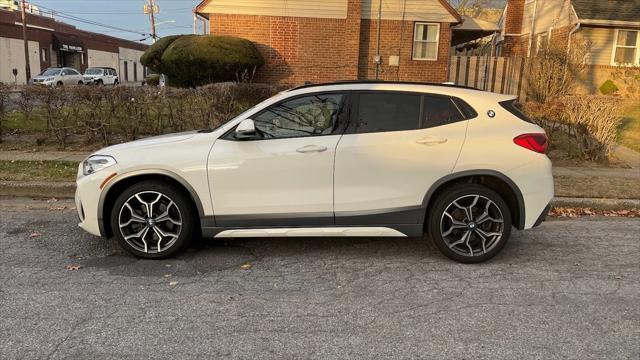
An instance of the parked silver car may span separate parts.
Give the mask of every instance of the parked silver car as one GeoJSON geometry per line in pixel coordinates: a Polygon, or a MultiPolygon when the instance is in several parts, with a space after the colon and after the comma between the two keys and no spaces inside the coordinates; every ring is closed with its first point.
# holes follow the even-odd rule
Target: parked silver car
{"type": "Polygon", "coordinates": [[[83,76],[76,70],[72,68],[66,67],[61,68],[49,68],[44,71],[37,76],[33,77],[29,83],[34,84],[52,86],[75,85],[80,85],[84,84],[83,80],[83,76]]]}

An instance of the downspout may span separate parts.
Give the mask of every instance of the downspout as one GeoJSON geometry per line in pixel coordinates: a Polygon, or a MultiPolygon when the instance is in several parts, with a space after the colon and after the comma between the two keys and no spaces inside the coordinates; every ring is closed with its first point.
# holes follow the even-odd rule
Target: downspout
{"type": "Polygon", "coordinates": [[[532,16],[530,33],[529,36],[528,46],[527,57],[530,57],[531,53],[531,49],[533,36],[535,31],[535,23],[537,8],[537,0],[533,0],[534,4],[534,8],[532,16]]]}
{"type": "Polygon", "coordinates": [[[573,34],[579,30],[581,25],[580,20],[578,17],[576,12],[575,11],[575,7],[574,9],[572,5],[572,11],[574,16],[576,20],[576,24],[574,28],[569,32],[567,42],[567,51],[570,51],[571,47],[571,41],[573,34]]]}
{"type": "Polygon", "coordinates": [[[377,23],[377,47],[375,60],[376,64],[375,78],[378,80],[380,75],[381,59],[381,27],[382,5],[382,1],[384,0],[379,0],[378,14],[377,23]]]}

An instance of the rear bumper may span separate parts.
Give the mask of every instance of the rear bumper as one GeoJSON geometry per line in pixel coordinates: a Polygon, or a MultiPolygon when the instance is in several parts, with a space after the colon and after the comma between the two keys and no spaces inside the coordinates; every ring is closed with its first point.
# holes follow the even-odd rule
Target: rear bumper
{"type": "Polygon", "coordinates": [[[533,228],[534,228],[540,225],[545,221],[548,214],[551,208],[551,204],[549,203],[544,209],[532,227],[533,228]]]}

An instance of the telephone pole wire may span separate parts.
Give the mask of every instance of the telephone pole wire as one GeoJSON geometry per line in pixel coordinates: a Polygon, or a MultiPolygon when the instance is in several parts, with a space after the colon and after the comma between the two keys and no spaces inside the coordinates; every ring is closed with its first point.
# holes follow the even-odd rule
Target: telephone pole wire
{"type": "Polygon", "coordinates": [[[26,67],[25,65],[26,82],[28,83],[31,78],[30,62],[29,55],[28,41],[27,32],[27,22],[26,5],[26,1],[22,0],[21,2],[22,24],[23,36],[25,56],[25,61],[26,67]]]}

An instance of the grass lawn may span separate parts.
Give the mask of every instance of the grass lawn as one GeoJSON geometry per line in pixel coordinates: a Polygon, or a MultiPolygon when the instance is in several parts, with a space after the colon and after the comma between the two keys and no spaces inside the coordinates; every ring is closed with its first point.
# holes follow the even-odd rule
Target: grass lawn
{"type": "Polygon", "coordinates": [[[623,120],[621,126],[619,127],[618,142],[623,145],[636,151],[640,152],[640,101],[627,107],[623,116],[623,120]]]}
{"type": "Polygon", "coordinates": [[[69,181],[75,181],[78,167],[78,163],[73,161],[11,161],[5,160],[0,162],[0,181],[54,181],[58,182],[69,181]]]}
{"type": "Polygon", "coordinates": [[[40,131],[47,131],[47,126],[45,118],[36,112],[33,113],[30,119],[26,120],[24,113],[17,111],[13,112],[9,112],[6,116],[3,122],[3,125],[6,129],[13,130],[40,131]]]}

